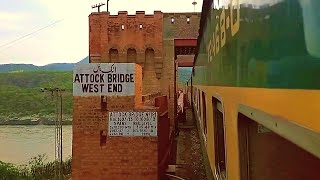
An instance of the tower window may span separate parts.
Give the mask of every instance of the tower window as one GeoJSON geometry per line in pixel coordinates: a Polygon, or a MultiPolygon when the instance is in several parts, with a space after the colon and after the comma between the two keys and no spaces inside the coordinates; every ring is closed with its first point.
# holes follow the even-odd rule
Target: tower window
{"type": "Polygon", "coordinates": [[[187,19],[187,23],[190,24],[190,18],[188,17],[187,19]]]}
{"type": "Polygon", "coordinates": [[[125,27],[122,23],[121,28],[123,31],[125,28],[125,27]]]}
{"type": "Polygon", "coordinates": [[[141,25],[140,23],[139,28],[142,29],[143,27],[142,23],[141,25]]]}
{"type": "Polygon", "coordinates": [[[171,21],[172,25],[174,22],[174,18],[172,16],[171,21]]]}

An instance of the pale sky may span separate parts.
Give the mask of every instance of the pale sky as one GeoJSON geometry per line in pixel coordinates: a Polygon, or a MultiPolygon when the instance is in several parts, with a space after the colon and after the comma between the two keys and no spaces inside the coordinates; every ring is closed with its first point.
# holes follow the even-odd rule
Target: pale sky
{"type": "MultiPolygon", "coordinates": [[[[15,63],[23,63],[28,64],[43,65],[51,63],[72,62],[77,62],[88,55],[88,15],[95,10],[91,9],[91,5],[102,2],[106,3],[107,0],[15,0],[0,0],[0,64],[15,63]],[[31,36],[17,40],[18,39],[33,32],[31,36]],[[34,33],[36,31],[49,25],[49,27],[34,33]]],[[[109,0],[109,9],[112,14],[116,14],[120,11],[128,11],[130,15],[138,11],[145,11],[149,14],[152,14],[154,10],[160,10],[163,12],[193,12],[194,8],[192,4],[193,0],[109,0]]],[[[202,7],[202,0],[197,0],[196,11],[200,12],[202,7]]],[[[106,5],[100,9],[106,12],[106,5]]]]}

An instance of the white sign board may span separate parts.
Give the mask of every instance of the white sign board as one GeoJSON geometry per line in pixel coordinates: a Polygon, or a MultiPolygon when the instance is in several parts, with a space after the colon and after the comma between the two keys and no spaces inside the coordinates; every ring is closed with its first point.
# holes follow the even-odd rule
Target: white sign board
{"type": "Polygon", "coordinates": [[[131,96],[135,94],[135,88],[134,84],[135,78],[134,72],[135,68],[135,63],[91,63],[89,64],[85,64],[77,65],[74,70],[73,75],[73,96],[99,96],[103,95],[106,96],[131,96]]]}
{"type": "Polygon", "coordinates": [[[157,118],[158,120],[157,112],[109,112],[109,128],[108,132],[109,136],[157,136],[157,118]]]}

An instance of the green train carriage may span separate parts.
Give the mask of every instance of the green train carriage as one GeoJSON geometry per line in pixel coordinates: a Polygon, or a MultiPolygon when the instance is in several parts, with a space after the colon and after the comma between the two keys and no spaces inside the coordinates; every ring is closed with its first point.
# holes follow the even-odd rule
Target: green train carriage
{"type": "Polygon", "coordinates": [[[320,159],[320,15],[320,0],[204,0],[198,40],[198,45],[192,75],[187,84],[188,96],[193,105],[198,122],[202,139],[202,146],[206,155],[207,165],[207,173],[210,179],[276,179],[319,179],[320,159]]]}

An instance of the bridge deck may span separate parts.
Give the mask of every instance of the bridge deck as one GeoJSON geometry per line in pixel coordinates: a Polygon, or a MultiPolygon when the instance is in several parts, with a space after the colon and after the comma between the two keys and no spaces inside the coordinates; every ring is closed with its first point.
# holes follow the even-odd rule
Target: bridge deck
{"type": "Polygon", "coordinates": [[[191,108],[188,108],[185,110],[186,114],[186,121],[183,123],[179,123],[179,131],[177,153],[177,161],[176,171],[175,175],[176,175],[185,179],[195,180],[198,179],[203,179],[203,180],[207,179],[205,169],[203,157],[200,145],[200,140],[193,112],[191,108]]]}

